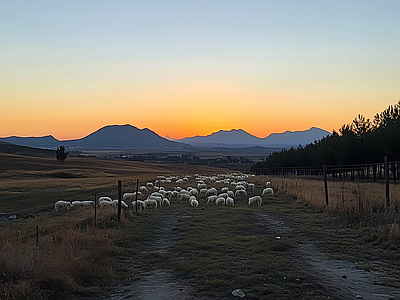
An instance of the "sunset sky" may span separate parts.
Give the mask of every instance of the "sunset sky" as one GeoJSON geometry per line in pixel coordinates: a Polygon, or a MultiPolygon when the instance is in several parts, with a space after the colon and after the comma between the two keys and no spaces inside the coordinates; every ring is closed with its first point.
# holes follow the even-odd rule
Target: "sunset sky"
{"type": "Polygon", "coordinates": [[[52,135],[59,140],[81,138],[107,125],[130,124],[140,128],[149,128],[164,137],[180,138],[198,135],[207,135],[219,130],[241,129],[262,138],[274,133],[309,129],[314,126],[331,131],[349,123],[360,113],[371,120],[375,114],[400,101],[400,1],[373,0],[315,1],[240,0],[162,1],[149,0],[115,1],[88,0],[70,1],[36,1],[0,0],[0,137],[52,135]]]}

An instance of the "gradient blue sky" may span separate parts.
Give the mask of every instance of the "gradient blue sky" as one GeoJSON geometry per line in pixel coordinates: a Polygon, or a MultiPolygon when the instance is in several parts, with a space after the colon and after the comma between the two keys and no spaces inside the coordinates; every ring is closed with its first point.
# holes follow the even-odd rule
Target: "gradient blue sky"
{"type": "Polygon", "coordinates": [[[163,136],[178,138],[197,135],[206,135],[219,130],[242,129],[259,137],[265,137],[272,133],[307,129],[313,126],[331,131],[351,122],[359,113],[369,118],[400,101],[400,1],[146,1],[14,1],[0,0],[0,136],[41,136],[51,134],[60,139],[80,138],[106,125],[128,123],[141,128],[148,128],[163,136]]]}

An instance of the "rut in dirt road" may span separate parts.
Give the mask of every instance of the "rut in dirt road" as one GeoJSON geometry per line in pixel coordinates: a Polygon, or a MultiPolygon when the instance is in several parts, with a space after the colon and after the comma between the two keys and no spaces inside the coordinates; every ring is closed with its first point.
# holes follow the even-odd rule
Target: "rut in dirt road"
{"type": "MultiPolygon", "coordinates": [[[[303,239],[293,251],[293,259],[300,269],[305,270],[309,276],[313,277],[336,299],[353,299],[376,300],[383,300],[400,299],[400,290],[395,288],[375,284],[381,280],[383,275],[371,271],[369,272],[356,268],[355,264],[347,261],[329,259],[327,255],[321,252],[315,244],[307,239],[303,239]]],[[[276,235],[280,240],[284,240],[286,235],[290,233],[294,233],[294,229],[285,225],[275,214],[258,211],[251,212],[259,223],[259,225],[269,232],[276,235]]]]}
{"type": "Polygon", "coordinates": [[[171,249],[179,240],[179,231],[177,230],[179,223],[176,216],[176,212],[170,212],[166,213],[150,215],[142,219],[151,229],[152,235],[144,237],[143,241],[133,257],[126,257],[123,262],[133,274],[138,275],[140,279],[127,284],[123,283],[112,289],[113,290],[101,298],[114,300],[123,299],[148,300],[165,299],[184,300],[195,299],[193,295],[196,290],[193,286],[193,282],[179,276],[171,270],[155,268],[146,264],[146,260],[152,255],[165,254],[169,253],[171,249]]]}

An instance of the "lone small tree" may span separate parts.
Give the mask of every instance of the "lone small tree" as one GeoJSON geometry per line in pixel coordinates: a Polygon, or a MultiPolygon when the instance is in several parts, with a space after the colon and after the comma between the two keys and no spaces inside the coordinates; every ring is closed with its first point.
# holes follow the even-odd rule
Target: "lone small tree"
{"type": "Polygon", "coordinates": [[[61,161],[60,162],[60,163],[64,161],[67,157],[68,152],[65,152],[65,147],[63,146],[61,146],[57,148],[56,152],[56,156],[57,160],[61,161]]]}

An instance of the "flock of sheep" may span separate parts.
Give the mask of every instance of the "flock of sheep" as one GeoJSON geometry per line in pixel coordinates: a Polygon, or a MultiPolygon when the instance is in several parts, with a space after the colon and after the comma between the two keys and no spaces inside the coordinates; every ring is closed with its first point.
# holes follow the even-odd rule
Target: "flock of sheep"
{"type": "MultiPolygon", "coordinates": [[[[255,184],[247,181],[255,175],[249,175],[233,173],[231,174],[221,174],[212,176],[200,175],[197,174],[193,176],[187,175],[180,178],[176,176],[158,176],[155,182],[148,182],[144,185],[140,186],[137,192],[124,193],[121,202],[121,209],[126,210],[131,209],[136,212],[151,208],[155,209],[162,206],[170,206],[172,202],[187,203],[193,207],[198,207],[201,199],[206,204],[235,206],[235,199],[242,199],[247,197],[250,193],[254,194],[255,184]],[[192,176],[197,187],[189,186],[185,188],[181,187],[189,184],[192,176]],[[166,189],[165,186],[175,186],[170,189],[166,189]]],[[[112,197],[103,196],[96,201],[75,201],[71,202],[67,201],[57,201],[54,206],[56,212],[62,209],[70,210],[74,208],[84,207],[85,208],[94,208],[96,204],[100,209],[118,206],[118,200],[112,200],[112,197]]],[[[270,182],[266,182],[266,186],[261,195],[250,196],[247,200],[248,205],[254,205],[261,206],[262,202],[264,196],[269,194],[273,195],[274,191],[270,186],[270,182]]]]}

